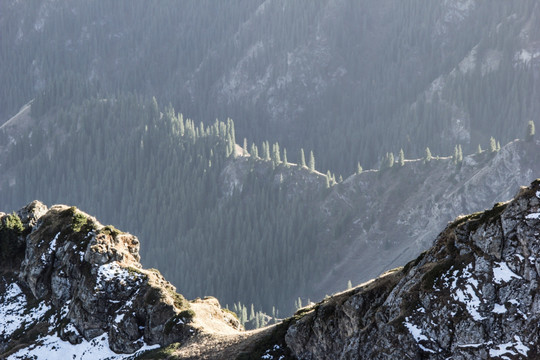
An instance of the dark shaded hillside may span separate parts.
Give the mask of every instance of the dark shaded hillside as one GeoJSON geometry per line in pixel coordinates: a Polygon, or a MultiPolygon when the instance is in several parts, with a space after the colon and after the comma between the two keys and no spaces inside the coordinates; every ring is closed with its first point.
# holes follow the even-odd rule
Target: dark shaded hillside
{"type": "Polygon", "coordinates": [[[534,0],[507,2],[459,0],[426,3],[420,0],[384,1],[324,0],[299,3],[282,0],[253,1],[237,0],[223,4],[206,1],[166,1],[151,3],[141,1],[95,2],[80,1],[64,2],[18,2],[10,0],[0,4],[1,60],[0,115],[5,120],[65,71],[93,82],[105,92],[134,92],[146,98],[157,97],[195,119],[234,118],[239,139],[278,141],[290,150],[291,160],[295,161],[300,147],[313,149],[321,168],[346,175],[352,173],[358,161],[368,167],[376,167],[383,153],[403,150],[408,158],[420,157],[427,145],[436,153],[449,154],[458,142],[470,154],[480,142],[485,148],[491,135],[503,143],[522,136],[527,121],[536,119],[540,110],[537,103],[540,55],[540,5],[534,0]]]}
{"type": "MultiPolygon", "coordinates": [[[[286,313],[292,310],[294,298],[302,295],[312,273],[321,273],[331,260],[326,258],[324,242],[317,243],[312,240],[320,228],[313,208],[326,189],[326,176],[282,162],[275,167],[272,161],[240,155],[244,151],[234,144],[234,125],[232,121],[216,122],[209,126],[184,118],[168,106],[160,110],[156,101],[143,101],[134,96],[107,98],[52,97],[47,91],[31,106],[0,128],[4,146],[0,154],[0,163],[5,170],[0,177],[0,199],[3,204],[17,206],[39,196],[51,203],[73,203],[127,229],[141,234],[146,265],[160,268],[189,297],[216,295],[226,304],[241,302],[272,313],[273,305],[286,313]],[[233,182],[225,181],[228,164],[237,163],[243,170],[230,176],[241,176],[242,186],[236,189],[233,182]]],[[[62,88],[77,88],[81,84],[68,82],[62,88]]]]}

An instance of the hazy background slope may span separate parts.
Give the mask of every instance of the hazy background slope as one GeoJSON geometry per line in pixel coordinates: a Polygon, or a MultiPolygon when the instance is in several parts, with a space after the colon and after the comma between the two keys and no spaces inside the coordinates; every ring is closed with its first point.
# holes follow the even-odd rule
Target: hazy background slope
{"type": "Polygon", "coordinates": [[[504,143],[522,135],[521,128],[538,113],[538,70],[540,59],[540,6],[536,1],[502,2],[454,0],[427,3],[419,0],[395,1],[318,0],[305,3],[280,0],[254,1],[236,0],[222,5],[207,1],[164,1],[157,3],[139,1],[99,2],[29,2],[3,1],[0,28],[2,32],[2,88],[0,112],[5,120],[61,72],[72,71],[110,91],[131,91],[169,103],[194,119],[235,118],[238,139],[278,141],[292,151],[302,146],[313,149],[321,167],[346,175],[354,171],[358,160],[365,166],[374,166],[382,154],[403,148],[408,157],[421,156],[427,145],[436,153],[450,153],[456,143],[461,143],[466,151],[473,151],[492,136],[504,143]]]}

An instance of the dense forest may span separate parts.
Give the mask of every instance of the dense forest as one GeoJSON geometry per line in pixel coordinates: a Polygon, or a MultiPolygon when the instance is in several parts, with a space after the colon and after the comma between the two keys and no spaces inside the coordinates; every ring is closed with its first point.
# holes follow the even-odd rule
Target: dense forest
{"type": "Polygon", "coordinates": [[[505,143],[522,135],[521,128],[539,112],[537,72],[540,6],[537,1],[501,2],[460,0],[441,2],[379,0],[321,0],[308,2],[235,0],[226,4],[209,1],[117,1],[113,3],[77,0],[68,2],[38,1],[2,1],[1,22],[0,115],[6,119],[63,72],[71,71],[95,82],[108,93],[127,91],[148,98],[155,96],[164,104],[170,103],[190,118],[200,120],[233,118],[235,122],[238,139],[278,142],[296,155],[301,147],[312,149],[321,168],[345,175],[353,173],[358,162],[372,168],[377,166],[385,152],[403,149],[408,158],[421,157],[427,146],[435,153],[449,154],[459,142],[468,153],[493,136],[505,143]]]}
{"type": "Polygon", "coordinates": [[[143,259],[145,265],[159,268],[187,297],[217,295],[224,304],[242,303],[251,304],[270,313],[273,306],[289,313],[293,307],[293,299],[301,295],[309,281],[331,262],[313,238],[319,227],[312,209],[312,198],[320,195],[326,187],[326,176],[314,174],[307,166],[303,167],[281,160],[285,152],[274,143],[272,155],[266,143],[261,145],[261,156],[239,156],[235,141],[233,120],[215,122],[208,125],[185,118],[169,106],[159,108],[156,98],[146,101],[132,95],[104,98],[98,97],[88,85],[70,76],[64,76],[38,95],[32,104],[31,114],[37,121],[31,135],[19,138],[3,164],[17,182],[2,193],[2,205],[16,208],[36,198],[48,203],[84,204],[84,210],[138,235],[141,239],[143,259]],[[249,169],[244,187],[228,189],[220,176],[229,162],[239,162],[249,169]],[[288,181],[294,171],[316,179],[318,192],[294,191],[288,181]],[[283,180],[277,183],[267,180],[279,175],[283,180]],[[47,138],[64,139],[52,143],[47,138]]]}

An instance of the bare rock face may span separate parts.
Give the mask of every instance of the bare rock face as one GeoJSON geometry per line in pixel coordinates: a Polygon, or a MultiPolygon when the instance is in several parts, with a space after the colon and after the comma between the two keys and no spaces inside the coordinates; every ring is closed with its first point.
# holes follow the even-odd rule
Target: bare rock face
{"type": "Polygon", "coordinates": [[[435,359],[538,358],[540,354],[540,335],[537,324],[540,320],[540,298],[538,294],[540,243],[540,180],[536,180],[530,187],[522,188],[513,201],[497,204],[490,210],[458,218],[439,235],[432,248],[404,267],[393,270],[372,281],[354,289],[330,298],[297,314],[298,320],[288,328],[285,341],[297,359],[397,359],[402,358],[435,359]]]}
{"type": "MultiPolygon", "coordinates": [[[[0,235],[2,244],[13,239],[24,244],[20,255],[22,259],[20,266],[13,274],[18,278],[17,289],[28,289],[28,294],[63,315],[54,330],[61,338],[75,344],[107,333],[110,347],[116,353],[133,353],[146,344],[166,345],[188,339],[196,333],[197,329],[191,325],[194,313],[190,305],[157,270],[145,270],[140,266],[139,241],[135,236],[121,232],[111,226],[103,226],[95,219],[73,207],[58,205],[48,208],[41,203],[35,201],[19,211],[18,216],[8,215],[21,220],[14,225],[3,226],[0,235]]],[[[0,335],[3,350],[9,348],[9,336],[6,332],[4,341],[0,335]]],[[[8,224],[7,215],[3,214],[1,224],[8,224]]],[[[1,269],[0,275],[14,269],[1,269]]],[[[222,311],[217,303],[215,311],[222,311]]]]}

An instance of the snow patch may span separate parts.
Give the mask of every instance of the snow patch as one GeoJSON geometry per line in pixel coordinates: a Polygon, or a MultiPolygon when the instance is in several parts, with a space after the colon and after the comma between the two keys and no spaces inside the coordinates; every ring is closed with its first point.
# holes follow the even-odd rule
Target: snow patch
{"type": "Polygon", "coordinates": [[[48,250],[41,255],[41,259],[43,263],[46,263],[47,259],[56,249],[56,243],[58,238],[60,234],[60,232],[58,232],[50,243],[49,246],[48,250]]]}
{"type": "Polygon", "coordinates": [[[495,303],[494,308],[492,311],[493,313],[500,314],[506,313],[506,307],[504,305],[496,304],[495,303]]]}
{"type": "Polygon", "coordinates": [[[540,219],[540,213],[531,213],[526,216],[526,219],[540,219]]]}
{"type": "Polygon", "coordinates": [[[422,330],[417,326],[409,322],[409,318],[407,317],[405,322],[404,323],[405,326],[409,331],[417,343],[420,341],[429,339],[426,336],[422,334],[422,330]]]}
{"type": "Polygon", "coordinates": [[[518,279],[522,279],[522,277],[518,275],[513,272],[512,271],[505,262],[498,262],[500,263],[495,263],[495,265],[493,269],[493,281],[498,284],[511,281],[513,278],[518,279]]]}
{"type": "Polygon", "coordinates": [[[114,280],[122,284],[126,284],[126,281],[130,278],[130,273],[124,268],[120,266],[115,262],[111,262],[100,266],[98,270],[97,276],[96,283],[94,290],[98,291],[103,290],[107,282],[110,282],[114,280]]]}
{"type": "Polygon", "coordinates": [[[522,355],[527,356],[528,351],[531,350],[527,346],[523,344],[519,336],[515,335],[514,338],[515,341],[502,344],[496,345],[494,349],[490,349],[489,353],[491,357],[501,356],[506,354],[511,355],[518,355],[518,353],[522,355]]]}
{"type": "Polygon", "coordinates": [[[41,319],[50,308],[43,302],[39,304],[39,306],[28,309],[27,299],[21,289],[16,283],[12,283],[7,288],[5,294],[0,295],[0,338],[7,338],[18,329],[22,327],[26,329],[32,325],[35,322],[41,319]]]}
{"type": "Polygon", "coordinates": [[[73,344],[63,341],[56,335],[51,335],[38,339],[35,345],[20,350],[7,358],[9,360],[35,359],[60,360],[68,359],[81,360],[99,359],[106,360],[115,360],[131,358],[135,357],[146,351],[159,348],[159,345],[148,345],[142,341],[142,337],[139,341],[143,344],[142,348],[133,354],[118,354],[112,351],[109,346],[109,339],[107,333],[88,341],[84,340],[79,344],[73,344]]]}

